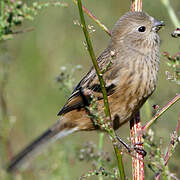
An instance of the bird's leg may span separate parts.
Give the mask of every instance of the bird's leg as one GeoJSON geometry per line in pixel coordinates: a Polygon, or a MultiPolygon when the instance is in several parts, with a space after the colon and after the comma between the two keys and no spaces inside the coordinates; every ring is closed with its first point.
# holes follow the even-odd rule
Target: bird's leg
{"type": "Polygon", "coordinates": [[[117,140],[127,149],[130,154],[131,152],[131,147],[126,143],[118,136],[116,135],[117,140]]]}
{"type": "Polygon", "coordinates": [[[135,151],[143,156],[146,156],[147,153],[146,152],[144,149],[137,147],[136,146],[141,144],[142,146],[142,143],[137,144],[136,143],[132,149],[127,143],[125,143],[117,134],[116,136],[117,140],[126,148],[129,153],[131,153],[133,148],[134,151],[135,149],[135,151]]]}
{"type": "MultiPolygon", "coordinates": [[[[147,152],[146,154],[146,151],[141,148],[137,147],[138,145],[142,145],[142,142],[141,144],[139,143],[134,145],[134,147],[132,148],[126,143],[117,135],[116,136],[117,140],[127,149],[130,154],[132,151],[132,149],[135,150],[135,151],[143,156],[146,156],[147,152]]],[[[92,96],[91,90],[86,90],[84,91],[82,87],[79,89],[79,91],[84,103],[84,106],[89,106],[92,99],[91,95],[92,96]]]]}

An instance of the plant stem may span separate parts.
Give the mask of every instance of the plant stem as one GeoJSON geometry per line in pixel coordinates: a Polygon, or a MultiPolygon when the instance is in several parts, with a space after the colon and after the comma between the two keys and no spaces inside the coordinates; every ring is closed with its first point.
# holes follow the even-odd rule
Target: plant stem
{"type": "MultiPolygon", "coordinates": [[[[176,132],[172,135],[171,140],[169,144],[168,149],[164,157],[164,167],[165,169],[169,161],[172,156],[172,152],[173,153],[175,149],[178,144],[179,141],[177,140],[178,134],[178,132],[180,128],[180,112],[179,114],[178,120],[175,131],[173,132],[176,132]]],[[[162,171],[158,172],[156,176],[156,180],[160,180],[160,179],[162,172],[160,172],[162,171]]],[[[168,179],[168,177],[166,173],[163,177],[165,180],[165,178],[168,179]]]]}
{"type": "Polygon", "coordinates": [[[93,49],[89,34],[87,30],[87,29],[83,13],[81,0],[78,0],[78,5],[81,21],[81,23],[83,27],[83,31],[86,39],[88,50],[90,55],[95,69],[99,80],[103,96],[104,102],[104,109],[106,117],[109,117],[111,119],[110,109],[109,108],[107,94],[105,86],[105,83],[103,79],[103,74],[101,72],[96,59],[93,49]]]}
{"type": "Polygon", "coordinates": [[[119,172],[120,174],[120,178],[121,180],[125,180],[126,179],[125,176],[124,166],[122,166],[123,164],[122,156],[122,152],[121,152],[119,147],[116,145],[114,145],[114,148],[118,163],[119,172]]]}
{"type": "Polygon", "coordinates": [[[132,0],[131,9],[131,11],[134,11],[132,12],[137,11],[142,11],[142,0],[132,0]]]}
{"type": "MultiPolygon", "coordinates": [[[[138,112],[133,120],[130,121],[130,125],[131,131],[130,130],[131,136],[131,143],[132,145],[136,145],[137,148],[143,149],[142,138],[142,134],[137,134],[142,131],[142,128],[140,118],[140,113],[138,112]]],[[[133,180],[144,180],[144,168],[143,155],[139,153],[137,153],[136,152],[135,157],[132,158],[132,168],[133,176],[133,180]]]]}
{"type": "MultiPolygon", "coordinates": [[[[109,120],[110,124],[112,124],[110,111],[109,107],[107,94],[105,86],[105,83],[103,79],[103,75],[102,72],[101,72],[96,59],[93,49],[90,38],[89,33],[88,33],[84,17],[81,0],[76,1],[78,2],[78,5],[81,22],[83,29],[84,34],[86,39],[88,50],[90,55],[95,69],[99,80],[103,96],[104,102],[104,110],[106,117],[109,120]]],[[[122,159],[122,155],[120,151],[115,142],[117,142],[115,133],[111,125],[111,130],[107,131],[111,137],[112,139],[113,145],[115,152],[117,158],[119,171],[121,180],[125,180],[125,176],[123,164],[122,159]]]]}
{"type": "MultiPolygon", "coordinates": [[[[138,132],[141,132],[142,130],[141,122],[140,117],[140,112],[138,111],[134,118],[130,121],[130,128],[131,140],[131,144],[135,145],[139,144],[138,147],[142,149],[143,147],[142,140],[142,136],[140,133],[138,136],[138,132]]],[[[144,168],[143,155],[139,153],[136,153],[135,155],[135,159],[133,156],[132,161],[132,166],[133,180],[144,180],[144,168]]],[[[142,11],[142,0],[132,0],[131,9],[131,11],[142,11]]]]}
{"type": "Polygon", "coordinates": [[[154,124],[159,117],[165,112],[174,104],[180,100],[180,94],[177,94],[174,98],[163,107],[160,111],[156,113],[150,121],[143,127],[143,131],[145,132],[146,131],[150,128],[150,125],[151,127],[153,123],[154,124]]]}
{"type": "MultiPolygon", "coordinates": [[[[92,20],[96,22],[94,23],[96,23],[110,36],[111,36],[111,32],[101,21],[97,19],[97,17],[92,14],[87,8],[82,5],[82,8],[85,13],[92,19],[94,19],[92,20]]],[[[73,0],[74,3],[77,4],[77,0],[73,0]]]]}
{"type": "Polygon", "coordinates": [[[0,15],[3,20],[4,15],[4,11],[5,5],[4,0],[1,0],[1,5],[0,3],[1,7],[0,10],[1,8],[0,15]]]}
{"type": "MultiPolygon", "coordinates": [[[[102,165],[102,160],[101,156],[103,144],[104,134],[105,133],[101,132],[99,134],[99,141],[98,150],[100,154],[98,161],[98,170],[102,165]]],[[[99,180],[103,180],[103,176],[99,176],[99,180]]]]}
{"type": "Polygon", "coordinates": [[[169,0],[161,0],[162,4],[163,3],[167,10],[169,15],[172,22],[175,27],[175,28],[180,27],[180,20],[179,22],[178,18],[175,13],[171,5],[170,4],[169,0]]]}

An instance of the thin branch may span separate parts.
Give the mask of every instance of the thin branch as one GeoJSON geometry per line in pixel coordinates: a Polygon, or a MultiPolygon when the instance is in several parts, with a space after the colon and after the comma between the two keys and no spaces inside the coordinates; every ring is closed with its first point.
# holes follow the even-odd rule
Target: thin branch
{"type": "MultiPolygon", "coordinates": [[[[104,137],[104,133],[102,132],[100,132],[99,137],[99,141],[98,150],[100,154],[102,153],[103,141],[104,137]]],[[[100,155],[98,159],[98,169],[102,167],[102,156],[100,155]]],[[[99,176],[99,180],[103,180],[103,176],[99,176]]]]}
{"type": "Polygon", "coordinates": [[[174,104],[180,100],[180,94],[177,94],[174,98],[163,107],[160,111],[156,113],[153,117],[143,128],[143,132],[146,132],[152,125],[153,124],[154,124],[159,117],[165,112],[174,104]]]}
{"type": "Polygon", "coordinates": [[[87,30],[87,29],[84,17],[81,0],[78,0],[77,2],[79,10],[80,17],[83,30],[86,39],[88,50],[90,55],[95,69],[99,80],[103,96],[104,102],[104,110],[107,120],[108,118],[111,125],[111,126],[108,131],[107,131],[112,138],[112,140],[115,152],[117,158],[119,171],[121,180],[125,180],[125,176],[124,169],[122,161],[122,155],[118,147],[116,142],[117,142],[114,130],[113,131],[112,125],[111,116],[109,107],[107,94],[105,86],[105,83],[103,79],[103,73],[101,72],[96,59],[91,42],[89,34],[87,30]]]}
{"type": "MultiPolygon", "coordinates": [[[[96,23],[100,26],[103,30],[104,31],[110,36],[111,36],[111,31],[98,19],[97,18],[97,17],[92,14],[87,8],[82,5],[82,8],[85,13],[96,23]]],[[[73,0],[74,3],[77,4],[77,0],[73,0]]]]}
{"type": "Polygon", "coordinates": [[[1,4],[0,10],[1,8],[0,15],[2,18],[3,20],[4,14],[5,5],[4,0],[1,0],[0,6],[1,4]]]}
{"type": "Polygon", "coordinates": [[[88,50],[90,55],[95,69],[99,80],[103,96],[104,100],[104,109],[106,117],[109,117],[111,119],[110,109],[109,108],[107,94],[105,86],[105,83],[103,79],[103,74],[101,72],[95,56],[95,55],[92,45],[89,34],[87,30],[87,29],[83,13],[82,7],[81,0],[78,0],[78,5],[81,21],[81,23],[83,27],[83,31],[86,39],[88,50]]]}
{"type": "Polygon", "coordinates": [[[178,137],[177,138],[178,134],[178,133],[180,126],[180,113],[179,115],[177,125],[175,131],[176,132],[172,134],[171,140],[169,144],[168,150],[164,158],[164,162],[165,160],[164,165],[166,166],[167,165],[170,158],[172,154],[173,149],[175,148],[177,139],[178,137]]]}
{"type": "Polygon", "coordinates": [[[176,29],[178,26],[180,29],[180,22],[173,9],[169,1],[170,0],[161,0],[161,1],[166,8],[170,17],[170,18],[172,22],[176,29]]]}
{"type": "Polygon", "coordinates": [[[137,11],[142,11],[142,0],[132,0],[131,9],[131,11],[134,11],[132,12],[137,11]]]}
{"type": "Polygon", "coordinates": [[[161,0],[162,4],[166,7],[167,11],[172,22],[176,29],[171,33],[172,37],[176,37],[174,38],[180,37],[180,32],[179,30],[180,26],[180,22],[177,16],[176,17],[176,12],[175,14],[174,10],[171,5],[169,1],[170,0],[161,0]]]}
{"type": "MultiPolygon", "coordinates": [[[[178,132],[180,128],[180,115],[179,113],[178,121],[176,127],[175,132],[172,134],[170,143],[169,144],[168,149],[164,157],[164,166],[166,167],[169,161],[172,156],[172,153],[176,147],[178,143],[178,132]]],[[[159,171],[156,176],[155,179],[156,180],[160,180],[160,177],[162,173],[162,171],[159,171]]]]}
{"type": "MultiPolygon", "coordinates": [[[[131,144],[136,145],[137,145],[137,147],[142,149],[143,148],[142,139],[142,135],[137,133],[142,130],[141,122],[140,117],[140,112],[138,111],[134,118],[130,121],[130,128],[131,140],[131,144]]],[[[136,158],[132,158],[132,166],[133,180],[144,180],[144,168],[143,155],[139,153],[137,153],[135,154],[136,158]]],[[[132,0],[131,9],[131,11],[142,11],[142,0],[132,0]]]]}
{"type": "MultiPolygon", "coordinates": [[[[143,148],[142,139],[142,134],[138,134],[138,132],[142,130],[142,128],[140,118],[140,113],[138,112],[133,120],[130,121],[130,125],[131,131],[130,129],[131,137],[131,144],[136,145],[136,147],[141,149],[143,148]]],[[[135,157],[135,159],[133,156],[132,161],[133,178],[133,180],[143,180],[144,178],[144,168],[143,155],[139,153],[136,152],[135,157]]]]}

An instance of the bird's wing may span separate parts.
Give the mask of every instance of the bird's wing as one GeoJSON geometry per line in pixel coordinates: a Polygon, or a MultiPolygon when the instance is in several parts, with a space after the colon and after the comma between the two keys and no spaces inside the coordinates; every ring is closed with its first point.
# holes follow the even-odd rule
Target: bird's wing
{"type": "MultiPolygon", "coordinates": [[[[75,88],[72,93],[67,102],[57,115],[61,115],[71,111],[75,109],[79,109],[79,110],[84,107],[89,105],[88,99],[88,95],[94,94],[93,95],[98,99],[102,99],[101,87],[99,83],[98,77],[97,77],[95,69],[92,67],[90,70],[79,83],[75,88]]],[[[109,50],[105,50],[98,58],[97,60],[100,68],[102,72],[105,68],[107,71],[102,75],[105,75],[109,70],[110,72],[111,68],[110,66],[108,69],[106,69],[110,61],[110,57],[109,50]]],[[[110,95],[113,93],[115,86],[114,84],[108,82],[108,79],[105,79],[106,85],[107,94],[110,95]]]]}

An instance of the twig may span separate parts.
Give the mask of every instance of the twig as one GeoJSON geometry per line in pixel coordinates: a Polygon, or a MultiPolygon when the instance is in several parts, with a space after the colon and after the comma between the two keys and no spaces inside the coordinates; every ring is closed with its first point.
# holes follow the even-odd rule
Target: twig
{"type": "MultiPolygon", "coordinates": [[[[133,120],[130,121],[130,125],[131,131],[130,129],[131,137],[131,144],[136,145],[136,147],[137,147],[141,149],[143,148],[142,139],[142,135],[137,133],[142,130],[141,122],[140,120],[140,116],[139,112],[138,112],[133,120]]],[[[133,156],[132,161],[133,178],[133,180],[143,180],[144,178],[144,168],[143,155],[139,153],[136,153],[135,158],[133,156]]]]}
{"type": "Polygon", "coordinates": [[[81,22],[83,27],[83,31],[86,39],[88,50],[92,60],[94,66],[100,83],[101,89],[103,94],[104,102],[104,109],[106,117],[109,117],[111,119],[110,109],[109,108],[107,94],[105,86],[105,83],[103,79],[103,74],[101,72],[96,59],[92,45],[89,34],[87,30],[87,29],[83,13],[82,7],[81,0],[78,0],[78,5],[80,14],[81,22]]]}
{"type": "MultiPolygon", "coordinates": [[[[170,143],[169,144],[168,149],[164,157],[164,167],[166,167],[172,155],[172,153],[176,147],[178,143],[178,132],[180,128],[180,115],[179,113],[178,121],[176,127],[175,132],[172,134],[170,143]]],[[[155,180],[159,180],[162,173],[162,171],[161,171],[159,172],[158,172],[155,178],[155,180]]]]}
{"type": "Polygon", "coordinates": [[[169,145],[168,150],[164,158],[165,164],[164,162],[165,167],[167,165],[172,153],[172,151],[175,147],[175,143],[177,143],[174,141],[177,141],[178,132],[180,127],[180,113],[179,115],[177,125],[175,131],[175,132],[172,136],[171,141],[169,145]]]}
{"type": "Polygon", "coordinates": [[[180,22],[174,11],[174,10],[171,5],[169,1],[170,0],[161,0],[161,1],[164,5],[166,8],[172,22],[176,29],[171,33],[172,37],[176,37],[174,38],[180,37],[180,34],[179,36],[180,32],[179,30],[180,26],[180,22]]]}
{"type": "MultiPolygon", "coordinates": [[[[92,14],[87,8],[82,5],[82,8],[85,13],[92,19],[94,20],[92,21],[95,21],[108,35],[111,36],[111,32],[101,21],[97,19],[97,17],[92,14]]],[[[73,0],[74,3],[77,4],[77,0],[73,0]]]]}
{"type": "MultiPolygon", "coordinates": [[[[102,132],[100,132],[99,137],[99,141],[98,150],[100,154],[98,161],[98,169],[102,167],[102,156],[101,156],[103,144],[104,133],[102,132]]],[[[99,176],[99,180],[103,180],[103,176],[99,176]]]]}
{"type": "MultiPolygon", "coordinates": [[[[142,149],[143,147],[142,140],[142,136],[141,134],[137,135],[139,131],[143,130],[142,129],[140,117],[140,112],[138,111],[134,118],[130,121],[130,130],[131,140],[131,144],[135,145],[139,144],[138,145],[137,147],[142,149]]],[[[133,180],[144,180],[144,162],[139,160],[143,160],[143,155],[139,153],[137,153],[135,154],[136,158],[132,158],[132,166],[133,180]]],[[[142,0],[132,0],[131,9],[131,11],[142,11],[142,0]]]]}
{"type": "Polygon", "coordinates": [[[180,179],[175,176],[175,175],[171,173],[170,176],[171,177],[176,180],[180,180],[180,179]]]}
{"type": "Polygon", "coordinates": [[[131,9],[131,11],[134,11],[132,12],[137,11],[142,11],[142,0],[132,0],[131,9]]]}
{"type": "Polygon", "coordinates": [[[1,4],[0,2],[1,7],[0,10],[1,8],[0,14],[3,20],[4,15],[4,11],[5,5],[4,0],[1,0],[1,4]]]}
{"type": "Polygon", "coordinates": [[[165,112],[174,104],[180,100],[180,94],[177,94],[174,98],[163,107],[160,111],[156,113],[153,117],[143,128],[143,132],[146,132],[150,127],[150,125],[151,127],[153,123],[154,124],[159,117],[165,112]]]}
{"type": "Polygon", "coordinates": [[[90,55],[95,69],[99,80],[103,96],[104,102],[104,111],[107,119],[109,119],[110,125],[109,129],[107,131],[112,138],[113,145],[115,152],[117,158],[119,171],[121,180],[125,180],[125,176],[124,169],[122,161],[122,155],[117,145],[117,142],[115,133],[112,127],[110,110],[109,107],[107,94],[105,86],[105,83],[103,79],[103,75],[102,72],[101,72],[96,59],[93,49],[89,35],[86,25],[83,12],[81,0],[78,0],[77,2],[79,10],[80,17],[83,30],[86,39],[88,50],[90,55]]]}
{"type": "Polygon", "coordinates": [[[180,22],[173,9],[169,1],[170,0],[161,0],[162,4],[163,3],[167,10],[169,15],[172,22],[176,29],[178,26],[180,29],[180,22]]]}

